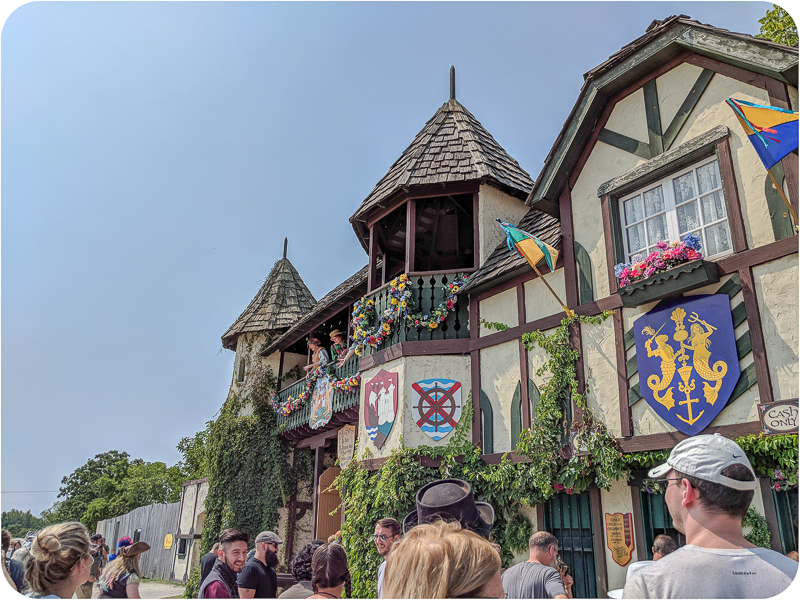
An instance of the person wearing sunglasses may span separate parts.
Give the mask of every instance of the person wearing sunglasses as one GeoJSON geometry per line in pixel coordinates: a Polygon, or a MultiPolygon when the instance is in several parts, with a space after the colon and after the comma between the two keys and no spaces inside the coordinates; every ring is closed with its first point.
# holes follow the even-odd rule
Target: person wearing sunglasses
{"type": "Polygon", "coordinates": [[[277,575],[275,569],[279,565],[278,553],[280,545],[284,542],[274,533],[270,531],[262,531],[255,539],[255,554],[252,560],[248,561],[238,576],[237,582],[239,597],[244,599],[257,598],[277,598],[277,575]]]}
{"type": "Polygon", "coordinates": [[[26,565],[25,580],[32,593],[38,597],[47,599],[72,598],[79,586],[88,581],[93,560],[90,553],[91,545],[88,533],[84,525],[77,522],[68,522],[46,527],[37,533],[31,544],[30,557],[26,565]]]}
{"type": "Polygon", "coordinates": [[[378,598],[382,598],[382,589],[386,566],[386,560],[391,550],[392,546],[399,538],[401,529],[398,521],[392,518],[385,518],[377,521],[372,535],[372,539],[376,546],[378,552],[384,559],[378,570],[377,583],[377,588],[378,598]]]}

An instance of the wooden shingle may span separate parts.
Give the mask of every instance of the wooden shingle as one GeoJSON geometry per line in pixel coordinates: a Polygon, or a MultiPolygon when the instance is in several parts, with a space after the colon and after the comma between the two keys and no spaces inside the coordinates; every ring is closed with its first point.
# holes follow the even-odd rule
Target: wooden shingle
{"type": "Polygon", "coordinates": [[[243,333],[283,330],[290,327],[311,309],[317,302],[295,268],[287,258],[282,258],[276,262],[257,294],[244,311],[222,337],[223,347],[235,351],[238,336],[243,333]]]}

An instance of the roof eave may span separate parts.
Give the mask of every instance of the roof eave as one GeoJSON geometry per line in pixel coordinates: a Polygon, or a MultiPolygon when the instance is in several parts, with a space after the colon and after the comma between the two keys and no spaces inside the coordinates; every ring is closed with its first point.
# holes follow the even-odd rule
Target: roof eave
{"type": "Polygon", "coordinates": [[[605,106],[608,98],[651,69],[686,51],[711,58],[797,86],[798,49],[767,42],[762,42],[683,22],[676,22],[652,40],[631,54],[590,71],[577,100],[551,150],[526,202],[530,206],[558,217],[558,198],[582,151],[579,141],[592,131],[605,106]]]}

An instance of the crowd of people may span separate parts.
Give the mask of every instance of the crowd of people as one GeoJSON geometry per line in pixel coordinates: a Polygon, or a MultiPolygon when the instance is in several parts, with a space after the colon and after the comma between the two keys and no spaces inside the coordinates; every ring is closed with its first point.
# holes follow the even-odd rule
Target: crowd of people
{"type": "MultiPolygon", "coordinates": [[[[630,564],[621,598],[769,598],[784,592],[797,574],[798,560],[749,543],[742,534],[742,520],[752,501],[757,478],[747,458],[736,443],[717,434],[696,436],[676,444],[666,463],[651,470],[649,476],[666,485],[665,500],[675,527],[686,540],[681,548],[671,536],[657,535],[652,546],[653,560],[630,564]]],[[[383,561],[375,574],[378,598],[572,598],[573,578],[559,554],[559,540],[548,531],[537,531],[529,539],[529,559],[502,571],[500,547],[489,540],[495,517],[493,506],[475,500],[468,482],[447,478],[422,487],[416,494],[416,508],[400,523],[391,517],[377,520],[372,539],[383,561]]],[[[335,535],[327,544],[318,539],[302,547],[290,565],[296,583],[278,596],[278,554],[283,540],[270,530],[257,534],[253,550],[248,554],[249,535],[232,528],[220,533],[218,543],[201,561],[200,598],[297,598],[332,599],[352,597],[351,576],[347,554],[335,535]]],[[[139,598],[139,556],[150,548],[145,542],[119,541],[116,560],[108,561],[102,536],[89,537],[85,527],[78,523],[65,523],[44,528],[33,538],[25,564],[5,555],[12,538],[3,531],[4,573],[11,586],[40,598],[70,598],[79,591],[91,598],[92,581],[98,580],[98,598],[139,598]]]]}

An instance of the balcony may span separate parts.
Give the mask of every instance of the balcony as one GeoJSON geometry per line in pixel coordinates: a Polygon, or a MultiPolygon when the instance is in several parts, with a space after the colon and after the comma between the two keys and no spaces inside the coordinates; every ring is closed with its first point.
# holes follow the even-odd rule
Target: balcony
{"type": "MultiPolygon", "coordinates": [[[[351,392],[332,391],[333,410],[331,419],[327,426],[314,430],[309,425],[312,403],[310,397],[302,407],[286,416],[277,413],[277,425],[288,439],[300,439],[344,424],[356,422],[358,414],[359,389],[357,388],[351,392]]],[[[285,403],[289,396],[295,397],[306,389],[306,377],[277,392],[277,399],[278,403],[285,403]]],[[[335,378],[341,379],[355,375],[358,371],[358,356],[353,355],[342,367],[335,368],[335,378]]]]}
{"type": "MultiPolygon", "coordinates": [[[[392,333],[380,347],[373,348],[368,345],[364,347],[363,356],[369,356],[398,343],[410,341],[469,339],[468,316],[468,303],[465,297],[459,296],[453,310],[449,312],[444,322],[434,329],[409,327],[405,323],[394,327],[392,333]]],[[[464,271],[451,272],[413,273],[408,275],[411,286],[412,298],[417,308],[414,312],[420,312],[424,315],[428,314],[446,300],[445,285],[453,281],[458,274],[465,274],[464,271]]],[[[390,284],[387,283],[368,296],[375,301],[376,314],[380,315],[391,306],[391,298],[389,294],[390,284]]]]}

